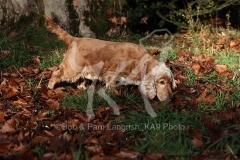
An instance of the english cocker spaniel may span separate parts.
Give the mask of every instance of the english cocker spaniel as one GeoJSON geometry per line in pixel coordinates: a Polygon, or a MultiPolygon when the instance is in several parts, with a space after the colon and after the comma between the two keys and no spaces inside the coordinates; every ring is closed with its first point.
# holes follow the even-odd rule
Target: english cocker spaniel
{"type": "Polygon", "coordinates": [[[139,45],[131,43],[125,43],[105,41],[96,39],[86,38],[78,38],[72,36],[62,29],[49,17],[45,16],[45,20],[47,28],[57,35],[60,39],[64,41],[67,46],[63,61],[60,65],[58,70],[53,72],[52,76],[48,84],[49,89],[53,89],[56,83],[63,81],[76,82],[78,79],[83,78],[93,80],[99,80],[104,82],[108,88],[112,89],[117,94],[117,90],[115,89],[116,83],[120,85],[130,85],[128,84],[138,85],[141,92],[150,99],[153,99],[156,95],[160,101],[164,101],[168,99],[169,95],[171,95],[171,85],[175,85],[172,72],[170,70],[163,62],[160,62],[151,56],[146,49],[139,45]]]}

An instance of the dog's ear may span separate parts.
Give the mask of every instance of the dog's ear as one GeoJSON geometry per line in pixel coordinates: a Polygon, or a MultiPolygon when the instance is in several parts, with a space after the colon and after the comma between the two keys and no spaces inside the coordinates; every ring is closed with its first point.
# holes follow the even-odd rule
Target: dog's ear
{"type": "Polygon", "coordinates": [[[155,84],[154,76],[150,74],[146,74],[148,75],[145,75],[140,85],[140,89],[143,94],[146,95],[149,99],[153,99],[156,95],[156,91],[155,84]]]}

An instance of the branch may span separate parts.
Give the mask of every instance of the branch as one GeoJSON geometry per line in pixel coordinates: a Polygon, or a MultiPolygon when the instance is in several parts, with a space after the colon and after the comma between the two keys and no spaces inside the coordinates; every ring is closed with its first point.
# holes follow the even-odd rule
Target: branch
{"type": "Polygon", "coordinates": [[[217,11],[227,7],[235,3],[239,3],[239,0],[234,0],[231,2],[228,1],[224,3],[223,4],[218,6],[218,7],[208,10],[205,10],[201,12],[201,11],[198,13],[194,12],[193,14],[192,12],[192,16],[202,15],[210,13],[214,11],[217,11]]]}
{"type": "Polygon", "coordinates": [[[162,15],[158,12],[160,11],[157,11],[157,15],[165,21],[166,21],[180,27],[188,29],[188,26],[187,26],[182,23],[178,23],[175,21],[170,20],[166,18],[162,15]]]}

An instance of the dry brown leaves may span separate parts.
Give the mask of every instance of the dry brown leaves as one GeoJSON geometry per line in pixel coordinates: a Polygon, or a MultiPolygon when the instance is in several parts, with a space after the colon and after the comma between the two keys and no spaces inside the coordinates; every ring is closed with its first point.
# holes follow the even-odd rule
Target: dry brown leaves
{"type": "MultiPolygon", "coordinates": [[[[177,92],[174,96],[175,100],[174,107],[187,106],[181,111],[190,110],[188,109],[194,110],[198,109],[199,104],[203,103],[209,107],[214,105],[217,97],[212,92],[219,93],[228,93],[237,89],[231,85],[227,85],[227,79],[232,79],[234,74],[230,70],[227,65],[219,64],[214,61],[214,56],[216,56],[214,53],[216,49],[227,50],[231,49],[239,53],[240,49],[240,39],[238,38],[231,39],[225,35],[217,35],[217,41],[213,41],[216,39],[216,36],[209,33],[200,32],[199,39],[206,43],[206,47],[211,48],[213,53],[213,57],[206,53],[199,53],[198,55],[194,54],[192,50],[184,50],[182,49],[178,50],[178,59],[174,61],[168,61],[168,64],[173,68],[176,81],[178,82],[177,92]],[[212,72],[216,72],[217,76],[222,78],[222,80],[216,83],[212,81],[208,81],[203,83],[204,78],[209,76],[212,72]],[[187,69],[191,69],[196,77],[193,84],[189,86],[185,85],[186,81],[191,78],[186,73],[187,69]],[[207,34],[209,34],[207,37],[209,37],[207,40],[206,36],[207,34]]],[[[240,131],[236,129],[230,129],[223,131],[223,126],[219,125],[214,122],[214,117],[221,122],[219,123],[228,124],[240,124],[239,115],[236,113],[239,113],[239,104],[237,108],[231,108],[229,104],[224,104],[224,110],[215,112],[206,113],[206,117],[202,119],[204,126],[208,129],[212,136],[211,137],[212,143],[227,135],[231,132],[235,133],[240,131]]],[[[198,128],[192,129],[188,128],[187,131],[191,138],[192,144],[201,149],[204,145],[204,141],[202,137],[202,133],[199,132],[198,128]]],[[[213,158],[220,159],[224,157],[220,151],[205,151],[199,154],[194,158],[199,159],[209,159],[213,158]]],[[[174,42],[174,44],[180,45],[189,35],[186,34],[178,36],[174,42]]],[[[185,44],[186,47],[189,47],[193,44],[185,44]]],[[[229,99],[229,97],[222,97],[225,99],[229,99]]],[[[229,155],[225,157],[228,157],[225,159],[229,159],[229,155]]],[[[196,46],[197,49],[199,46],[196,46]]]]}
{"type": "MultiPolygon", "coordinates": [[[[73,95],[78,93],[82,90],[72,88],[67,90],[61,87],[50,91],[43,82],[51,76],[52,71],[56,70],[56,67],[36,71],[38,68],[30,66],[17,69],[2,71],[0,83],[0,105],[1,109],[0,114],[0,142],[0,157],[7,159],[38,159],[37,152],[34,152],[34,148],[39,147],[45,150],[41,158],[42,159],[67,159],[71,160],[76,158],[77,151],[82,152],[88,151],[88,157],[99,160],[100,159],[104,160],[111,159],[118,157],[120,159],[160,159],[165,153],[158,153],[147,155],[126,149],[122,150],[116,146],[127,143],[128,136],[121,130],[117,129],[111,129],[111,120],[112,110],[103,106],[99,106],[98,110],[95,113],[95,120],[89,121],[86,113],[79,112],[75,109],[60,108],[60,102],[65,96],[67,93],[73,95]],[[40,82],[38,85],[30,85],[28,80],[30,78],[40,82]],[[114,148],[111,143],[116,145],[114,148]],[[54,114],[50,113],[54,110],[54,114]]],[[[36,56],[33,61],[39,65],[39,60],[36,56]]],[[[80,157],[81,159],[85,157],[80,157]]]]}
{"type": "MultiPolygon", "coordinates": [[[[44,146],[45,152],[40,159],[75,159],[77,151],[84,153],[88,151],[88,157],[93,160],[104,160],[116,158],[121,159],[142,159],[147,160],[164,159],[165,153],[162,152],[150,154],[145,154],[132,150],[127,149],[126,146],[131,146],[133,142],[129,141],[129,137],[121,130],[108,130],[113,119],[118,120],[119,118],[111,118],[112,110],[101,105],[95,113],[96,119],[89,121],[86,113],[79,112],[75,109],[64,108],[60,108],[60,101],[64,98],[66,94],[74,95],[82,91],[81,90],[72,88],[71,89],[59,88],[50,91],[46,86],[47,80],[51,77],[52,71],[56,70],[57,66],[40,70],[38,66],[41,63],[37,55],[31,60],[35,66],[31,66],[18,68],[14,67],[10,70],[1,71],[0,88],[0,136],[0,157],[7,159],[14,159],[18,158],[25,159],[37,159],[37,154],[32,150],[37,146],[41,145],[44,146]],[[28,79],[33,79],[40,83],[33,85],[29,84],[28,79]],[[50,113],[54,110],[54,114],[50,113]],[[122,145],[123,147],[116,147],[122,145]]],[[[172,67],[178,87],[175,90],[176,92],[170,105],[176,109],[193,111],[197,109],[199,103],[203,102],[209,105],[214,104],[216,98],[211,93],[212,89],[218,92],[228,91],[232,89],[225,85],[226,81],[224,79],[218,84],[209,82],[208,84],[197,82],[190,87],[184,83],[190,78],[185,73],[187,69],[191,69],[197,77],[204,77],[214,71],[220,76],[229,78],[233,75],[227,66],[215,63],[213,58],[206,54],[202,53],[197,56],[190,51],[182,50],[178,50],[178,59],[174,61],[168,61],[167,64],[172,67]]],[[[216,117],[223,123],[231,123],[240,124],[238,111],[231,109],[227,109],[223,111],[206,115],[202,122],[212,135],[211,140],[213,142],[230,133],[237,132],[230,129],[222,132],[221,127],[210,120],[212,116],[216,117]]],[[[200,148],[204,146],[202,135],[197,128],[188,128],[187,131],[193,145],[200,148]]],[[[111,22],[122,24],[127,23],[123,16],[118,19],[111,17],[111,22]]],[[[216,154],[210,151],[205,151],[196,157],[210,157],[216,154]]],[[[229,42],[229,46],[238,49],[240,42],[236,39],[229,42]]],[[[184,40],[179,37],[174,43],[180,43],[179,41],[184,40]]],[[[155,54],[159,51],[157,48],[150,53],[155,54]]]]}
{"type": "Polygon", "coordinates": [[[107,13],[108,19],[111,23],[111,27],[109,31],[106,34],[111,37],[112,36],[121,36],[119,35],[124,34],[125,27],[127,23],[127,17],[123,16],[116,16],[116,14],[111,10],[107,10],[107,13]]]}

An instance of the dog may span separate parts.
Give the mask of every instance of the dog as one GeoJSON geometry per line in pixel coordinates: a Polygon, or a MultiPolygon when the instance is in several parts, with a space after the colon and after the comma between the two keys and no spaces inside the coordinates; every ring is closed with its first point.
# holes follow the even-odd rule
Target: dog
{"type": "MultiPolygon", "coordinates": [[[[62,81],[75,82],[81,78],[86,79],[103,81],[106,85],[106,87],[112,89],[117,95],[118,91],[115,89],[116,83],[119,85],[138,85],[141,93],[150,99],[152,99],[157,96],[160,101],[166,101],[172,93],[171,86],[175,88],[174,78],[170,69],[166,66],[164,62],[160,62],[153,57],[144,47],[136,44],[125,42],[114,42],[88,38],[82,38],[74,37],[69,34],[58,26],[51,18],[44,16],[46,26],[49,30],[57,35],[66,45],[67,49],[64,55],[64,59],[60,65],[58,70],[53,72],[48,84],[48,88],[54,89],[55,84],[62,81]]],[[[80,86],[85,87],[85,81],[80,86]]]]}

